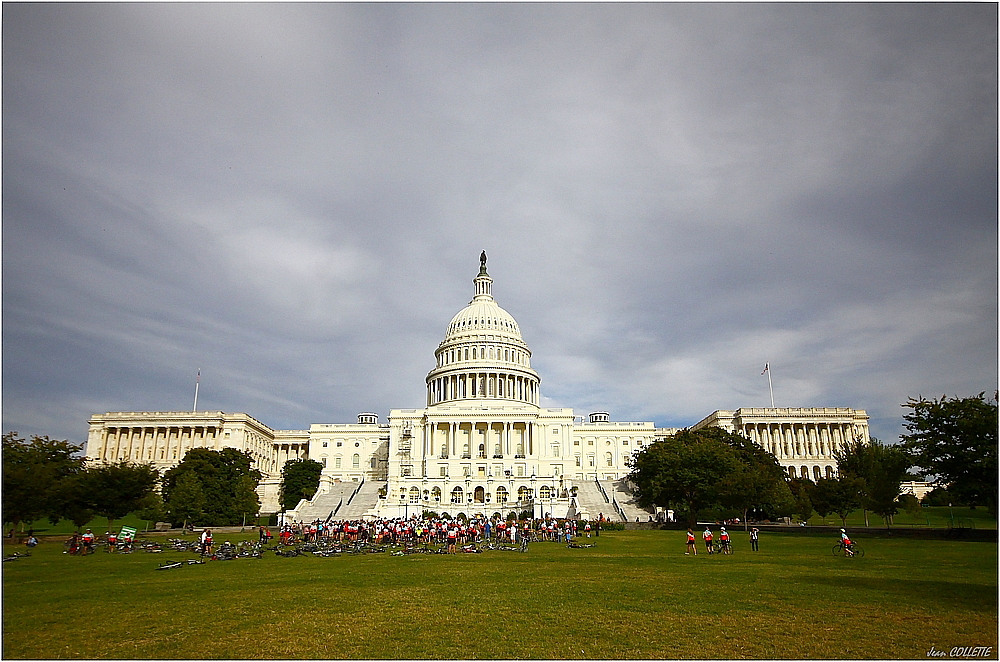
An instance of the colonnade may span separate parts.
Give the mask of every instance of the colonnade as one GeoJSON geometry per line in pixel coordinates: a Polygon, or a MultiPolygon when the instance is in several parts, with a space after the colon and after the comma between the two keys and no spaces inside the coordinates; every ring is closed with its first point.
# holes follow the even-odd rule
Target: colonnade
{"type": "Polygon", "coordinates": [[[538,405],[538,388],[537,381],[522,375],[498,371],[491,372],[475,372],[447,375],[433,379],[427,385],[427,403],[431,405],[451,400],[481,398],[496,398],[518,401],[538,405]]]}
{"type": "Polygon", "coordinates": [[[101,450],[98,457],[105,462],[138,461],[157,463],[176,463],[189,449],[197,447],[217,447],[218,428],[214,426],[150,426],[130,427],[108,427],[101,432],[101,450]]]}
{"type": "MultiPolygon", "coordinates": [[[[99,451],[92,453],[88,442],[88,458],[107,463],[114,463],[124,461],[149,463],[161,470],[176,466],[192,448],[207,448],[216,451],[226,447],[235,447],[250,454],[259,469],[269,473],[283,465],[285,460],[307,456],[308,443],[275,445],[271,439],[251,428],[244,428],[235,432],[231,440],[229,430],[223,440],[221,425],[195,425],[162,425],[108,426],[99,430],[97,437],[99,451]]],[[[93,429],[90,440],[94,439],[93,429]]]]}
{"type": "Polygon", "coordinates": [[[534,453],[534,441],[533,426],[531,422],[514,421],[452,422],[430,422],[425,425],[422,456],[426,458],[451,459],[489,459],[510,458],[521,459],[534,453]]]}
{"type": "Polygon", "coordinates": [[[863,430],[851,423],[790,423],[747,423],[742,426],[743,435],[750,439],[780,459],[829,458],[846,443],[858,438],[864,439],[863,430]]]}

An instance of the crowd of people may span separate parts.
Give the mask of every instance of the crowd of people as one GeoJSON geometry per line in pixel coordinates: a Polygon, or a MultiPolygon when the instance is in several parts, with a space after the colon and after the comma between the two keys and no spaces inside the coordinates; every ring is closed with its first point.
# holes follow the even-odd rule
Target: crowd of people
{"type": "MultiPolygon", "coordinates": [[[[548,518],[516,521],[493,517],[478,516],[469,519],[415,518],[385,518],[332,521],[315,520],[309,523],[297,522],[280,526],[279,543],[287,545],[297,541],[310,542],[331,541],[397,545],[430,544],[446,545],[450,551],[468,544],[478,544],[488,541],[507,542],[514,544],[530,541],[552,541],[569,543],[578,536],[599,535],[601,521],[583,521],[548,518]]],[[[267,527],[260,527],[260,540],[265,543],[270,539],[271,534],[267,527]]]]}

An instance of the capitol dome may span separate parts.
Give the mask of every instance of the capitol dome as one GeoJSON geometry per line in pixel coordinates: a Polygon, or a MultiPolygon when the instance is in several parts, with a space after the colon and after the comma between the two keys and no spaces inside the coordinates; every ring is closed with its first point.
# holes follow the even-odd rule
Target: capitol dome
{"type": "Polygon", "coordinates": [[[427,376],[428,405],[461,400],[489,398],[515,401],[538,405],[538,376],[530,367],[530,350],[523,340],[517,323],[512,316],[495,302],[491,293],[492,280],[486,270],[486,252],[481,255],[480,272],[474,280],[475,295],[471,302],[454,316],[448,326],[445,337],[435,352],[436,366],[427,376]]]}

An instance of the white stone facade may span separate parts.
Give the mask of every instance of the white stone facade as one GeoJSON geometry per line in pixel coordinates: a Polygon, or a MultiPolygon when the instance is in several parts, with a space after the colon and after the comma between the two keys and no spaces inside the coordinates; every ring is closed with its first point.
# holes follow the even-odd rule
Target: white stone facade
{"type": "Polygon", "coordinates": [[[832,455],[847,442],[857,439],[869,444],[868,416],[865,411],[848,408],[744,408],[733,411],[718,410],[690,428],[696,430],[708,427],[720,427],[730,432],[736,432],[760,445],[775,456],[791,477],[816,479],[835,476],[837,464],[832,455]]]}
{"type": "MultiPolygon", "coordinates": [[[[190,447],[233,448],[248,451],[266,478],[259,489],[264,513],[276,510],[281,468],[288,459],[310,458],[324,465],[318,497],[342,482],[379,482],[385,489],[367,514],[387,516],[405,515],[426,509],[453,515],[529,510],[536,516],[597,515],[572,511],[578,504],[572,497],[583,484],[620,480],[629,474],[629,458],[656,439],[676,433],[677,428],[657,428],[652,422],[612,422],[606,412],[594,412],[585,420],[571,409],[539,407],[540,377],[531,367],[531,353],[514,318],[495,302],[483,254],[472,301],[452,319],[435,353],[435,365],[426,378],[426,406],[421,409],[392,409],[385,424],[374,413],[361,413],[356,424],[312,424],[308,430],[275,431],[247,415],[218,412],[124,412],[91,417],[86,456],[93,462],[133,461],[150,463],[162,471],[176,465],[190,447]]],[[[748,409],[717,411],[691,428],[718,426],[741,433],[775,453],[791,475],[825,475],[835,468],[831,453],[848,438],[868,439],[867,416],[863,410],[838,409],[748,409]]]]}

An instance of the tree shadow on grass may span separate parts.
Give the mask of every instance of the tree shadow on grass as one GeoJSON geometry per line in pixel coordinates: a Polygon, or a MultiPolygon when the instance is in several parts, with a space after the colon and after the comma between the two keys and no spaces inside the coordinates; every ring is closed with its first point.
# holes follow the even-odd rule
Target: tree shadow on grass
{"type": "Polygon", "coordinates": [[[880,594],[894,602],[916,605],[936,605],[943,608],[968,610],[996,614],[998,601],[998,587],[994,585],[943,581],[873,578],[859,578],[855,576],[829,577],[803,576],[801,580],[816,584],[826,584],[836,588],[869,591],[880,594]]]}

